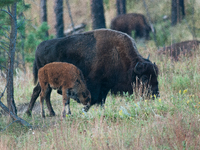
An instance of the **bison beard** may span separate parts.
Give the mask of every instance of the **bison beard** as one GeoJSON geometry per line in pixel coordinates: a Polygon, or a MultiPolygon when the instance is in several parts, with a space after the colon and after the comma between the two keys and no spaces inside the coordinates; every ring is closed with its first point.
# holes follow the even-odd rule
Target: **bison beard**
{"type": "MultiPolygon", "coordinates": [[[[39,69],[45,65],[52,62],[67,62],[73,64],[81,70],[85,78],[87,87],[91,94],[91,105],[96,104],[104,104],[109,90],[113,88],[117,85],[126,85],[130,90],[132,82],[135,82],[136,76],[140,78],[145,76],[148,79],[152,78],[148,82],[151,88],[153,94],[158,94],[158,80],[157,82],[158,69],[156,65],[152,63],[148,60],[143,58],[138,52],[134,41],[131,37],[124,33],[112,30],[102,29],[92,31],[74,35],[67,37],[49,40],[41,43],[38,45],[35,55],[35,59],[33,68],[33,72],[35,83],[37,82],[37,74],[39,69]]],[[[33,92],[30,103],[26,113],[30,116],[33,107],[36,100],[39,95],[41,89],[38,83],[33,90],[33,92]]],[[[50,101],[51,88],[46,95],[46,100],[47,106],[50,112],[50,116],[54,116],[55,114],[53,110],[50,101]]],[[[127,91],[123,86],[118,90],[127,91]]]]}

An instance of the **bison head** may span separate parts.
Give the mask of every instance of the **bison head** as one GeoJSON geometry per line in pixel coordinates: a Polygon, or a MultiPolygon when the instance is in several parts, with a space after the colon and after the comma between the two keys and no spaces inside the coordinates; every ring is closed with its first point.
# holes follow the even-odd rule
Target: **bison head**
{"type": "Polygon", "coordinates": [[[76,97],[79,101],[81,103],[84,105],[90,105],[91,103],[91,94],[89,90],[88,90],[84,80],[80,79],[77,79],[74,86],[74,90],[77,95],[77,97],[76,97]]]}
{"type": "Polygon", "coordinates": [[[146,61],[142,62],[137,62],[137,63],[134,68],[135,75],[138,77],[140,83],[142,83],[142,91],[143,93],[146,88],[147,90],[147,94],[149,97],[151,93],[152,94],[154,98],[154,94],[156,97],[159,96],[158,81],[157,79],[158,75],[158,69],[155,63],[154,64],[149,61],[148,62],[145,58],[146,61]]]}

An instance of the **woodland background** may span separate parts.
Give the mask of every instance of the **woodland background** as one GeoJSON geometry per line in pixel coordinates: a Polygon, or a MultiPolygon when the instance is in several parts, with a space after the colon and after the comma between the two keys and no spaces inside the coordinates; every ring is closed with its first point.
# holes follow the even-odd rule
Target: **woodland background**
{"type": "Polygon", "coordinates": [[[47,22],[41,19],[41,9],[40,0],[0,0],[0,103],[0,149],[110,149],[200,149],[200,115],[200,83],[200,58],[199,47],[196,51],[192,51],[192,57],[181,56],[178,62],[171,60],[171,58],[164,55],[157,55],[158,48],[187,40],[199,39],[200,31],[200,1],[196,0],[184,0],[185,11],[185,15],[182,14],[181,9],[175,11],[178,15],[173,16],[173,2],[177,3],[182,0],[126,0],[126,13],[140,13],[146,16],[147,20],[153,25],[156,30],[156,42],[152,32],[151,39],[147,41],[135,39],[139,51],[143,57],[147,57],[150,53],[150,60],[158,65],[159,71],[159,87],[161,96],[153,101],[140,98],[126,93],[122,96],[109,94],[106,101],[105,110],[93,105],[87,114],[80,113],[82,106],[72,101],[71,106],[73,112],[73,116],[69,116],[64,120],[60,120],[60,108],[62,107],[61,96],[54,91],[52,95],[52,104],[57,116],[41,119],[39,103],[36,103],[32,117],[28,117],[24,113],[29,102],[33,88],[32,66],[34,59],[35,50],[38,44],[45,40],[59,37],[67,30],[82,23],[86,24],[84,31],[88,31],[98,27],[94,27],[95,19],[93,17],[95,12],[91,12],[93,4],[103,3],[104,13],[105,27],[109,29],[111,20],[117,15],[116,4],[117,0],[75,0],[63,1],[63,29],[60,26],[59,18],[56,20],[55,6],[59,8],[61,0],[47,0],[47,22]],[[66,2],[68,2],[70,9],[70,13],[68,7],[66,2]],[[64,32],[60,33],[60,27],[64,32]],[[73,25],[70,16],[73,18],[73,25]]]}

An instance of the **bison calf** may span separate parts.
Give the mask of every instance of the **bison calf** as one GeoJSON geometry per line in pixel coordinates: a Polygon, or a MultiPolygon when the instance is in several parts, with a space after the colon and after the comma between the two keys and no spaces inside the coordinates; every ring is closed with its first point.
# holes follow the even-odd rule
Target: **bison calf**
{"type": "Polygon", "coordinates": [[[144,15],[135,13],[129,13],[131,14],[126,14],[120,15],[111,20],[111,29],[123,32],[129,34],[131,37],[132,31],[135,31],[135,38],[139,37],[140,38],[144,38],[148,39],[149,37],[149,33],[151,30],[150,26],[147,23],[145,19],[144,15]]]}
{"type": "Polygon", "coordinates": [[[62,91],[63,99],[63,107],[62,116],[65,117],[66,115],[65,106],[67,105],[68,110],[68,114],[71,114],[70,107],[70,98],[72,98],[78,102],[78,103],[82,103],[82,104],[87,106],[83,108],[86,111],[88,111],[90,107],[91,99],[91,95],[89,91],[86,86],[82,72],[76,67],[73,65],[68,63],[58,62],[52,62],[54,63],[50,63],[39,69],[38,75],[39,83],[41,87],[40,100],[41,109],[41,113],[43,118],[45,117],[44,107],[43,105],[44,99],[48,90],[48,88],[58,89],[62,91]]]}

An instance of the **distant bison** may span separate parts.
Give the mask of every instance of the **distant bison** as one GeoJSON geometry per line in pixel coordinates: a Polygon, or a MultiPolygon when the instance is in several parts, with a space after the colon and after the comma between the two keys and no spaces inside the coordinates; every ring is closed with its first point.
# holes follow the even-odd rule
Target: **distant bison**
{"type": "Polygon", "coordinates": [[[200,41],[194,40],[188,40],[190,41],[185,41],[178,43],[173,44],[170,46],[164,47],[159,49],[158,52],[159,56],[161,54],[165,54],[171,57],[173,58],[171,59],[177,60],[175,61],[179,60],[180,53],[181,54],[182,54],[186,56],[191,56],[192,54],[192,50],[197,50],[195,49],[199,48],[200,41]]]}
{"type": "MultiPolygon", "coordinates": [[[[39,69],[45,65],[49,63],[58,61],[72,63],[82,71],[86,81],[87,87],[91,94],[91,105],[96,104],[100,104],[104,105],[108,91],[116,86],[114,85],[126,84],[130,88],[132,88],[131,84],[136,81],[136,75],[144,84],[149,85],[148,88],[149,94],[153,94],[157,95],[159,94],[157,77],[158,75],[158,70],[157,66],[148,60],[143,58],[139,53],[136,47],[135,42],[131,37],[124,33],[112,30],[106,29],[100,29],[96,30],[61,38],[44,41],[38,45],[35,55],[35,59],[33,67],[33,74],[36,83],[38,77],[37,74],[39,69]]],[[[27,110],[27,114],[31,116],[31,111],[37,98],[39,95],[41,88],[39,84],[37,84],[33,91],[32,97],[27,110]]],[[[46,103],[51,115],[55,115],[50,102],[50,97],[51,89],[50,87],[46,94],[46,103]]],[[[127,90],[122,88],[119,90],[127,90]]],[[[60,93],[62,91],[57,91],[60,93]]]]}
{"type": "Polygon", "coordinates": [[[45,115],[43,103],[46,96],[46,94],[49,88],[58,89],[62,91],[63,99],[63,107],[62,116],[65,117],[66,115],[65,106],[67,105],[68,110],[68,114],[71,114],[70,107],[70,98],[76,99],[75,100],[79,103],[81,103],[86,106],[84,110],[87,111],[90,107],[91,96],[86,86],[82,72],[76,67],[72,64],[60,62],[52,62],[54,63],[50,63],[39,69],[38,74],[38,78],[41,89],[40,97],[41,113],[43,118],[45,118],[45,115]]]}
{"type": "Polygon", "coordinates": [[[112,18],[111,25],[111,29],[119,31],[126,33],[131,36],[133,30],[134,32],[135,30],[135,38],[139,37],[140,38],[144,38],[149,39],[149,33],[151,30],[150,26],[148,25],[144,16],[145,15],[135,13],[131,13],[129,14],[123,14],[118,16],[113,19],[112,18]]]}

